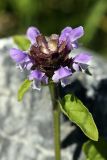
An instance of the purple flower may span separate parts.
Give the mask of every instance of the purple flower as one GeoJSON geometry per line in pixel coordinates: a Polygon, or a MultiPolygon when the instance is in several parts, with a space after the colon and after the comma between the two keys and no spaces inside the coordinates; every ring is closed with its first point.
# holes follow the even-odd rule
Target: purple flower
{"type": "Polygon", "coordinates": [[[27,69],[29,73],[28,77],[32,82],[32,88],[40,90],[41,86],[41,84],[47,84],[50,80],[54,82],[55,83],[60,83],[63,87],[71,83],[71,79],[70,77],[73,73],[77,71],[81,71],[85,70],[88,66],[88,62],[91,60],[91,56],[88,54],[84,54],[82,53],[72,58],[69,58],[69,54],[73,49],[78,47],[78,45],[77,41],[84,33],[83,27],[81,26],[73,29],[71,27],[67,27],[62,30],[60,36],[56,34],[52,34],[51,36],[47,37],[48,36],[43,36],[37,28],[33,27],[29,27],[27,31],[27,36],[30,41],[31,41],[31,45],[28,49],[28,51],[22,51],[18,49],[14,49],[14,48],[10,50],[10,55],[13,60],[17,63],[19,68],[23,69],[27,69]]]}
{"type": "Polygon", "coordinates": [[[71,68],[70,70],[66,65],[66,67],[62,67],[62,66],[57,70],[55,71],[53,76],[52,79],[55,83],[58,83],[60,80],[63,87],[67,85],[68,83],[69,85],[69,80],[68,82],[67,77],[71,76],[72,74],[71,68]]]}
{"type": "Polygon", "coordinates": [[[76,55],[73,59],[73,65],[72,65],[74,70],[77,71],[81,71],[81,70],[85,71],[88,67],[89,66],[88,63],[92,58],[92,56],[88,54],[84,54],[83,53],[76,55]]]}
{"type": "Polygon", "coordinates": [[[40,33],[38,29],[34,27],[29,27],[26,34],[27,34],[28,39],[30,40],[32,44],[35,43],[36,43],[36,38],[40,33]]]}
{"type": "Polygon", "coordinates": [[[67,27],[63,29],[59,38],[59,43],[63,43],[61,42],[66,41],[68,49],[71,50],[73,48],[77,48],[78,47],[77,40],[84,35],[84,31],[82,26],[72,29],[71,27],[67,27]]]}
{"type": "Polygon", "coordinates": [[[32,86],[34,90],[35,89],[40,90],[41,88],[41,83],[48,84],[48,77],[45,75],[46,74],[38,70],[34,70],[33,72],[32,70],[29,76],[29,80],[33,80],[32,86]]]}
{"type": "Polygon", "coordinates": [[[28,55],[24,52],[18,49],[12,48],[10,51],[10,55],[13,60],[17,63],[23,63],[28,55]]]}
{"type": "Polygon", "coordinates": [[[18,49],[13,48],[11,49],[10,50],[10,57],[17,63],[17,67],[21,69],[22,70],[26,68],[29,70],[32,66],[33,65],[28,54],[24,51],[22,51],[18,49]]]}

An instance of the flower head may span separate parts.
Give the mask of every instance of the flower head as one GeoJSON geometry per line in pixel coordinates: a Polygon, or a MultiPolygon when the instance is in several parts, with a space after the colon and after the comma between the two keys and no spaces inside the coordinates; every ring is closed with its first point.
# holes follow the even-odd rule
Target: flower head
{"type": "Polygon", "coordinates": [[[73,49],[78,48],[78,44],[77,41],[84,33],[83,27],[81,26],[74,29],[70,28],[72,27],[67,27],[62,30],[60,35],[54,34],[48,37],[41,34],[39,30],[37,28],[33,27],[29,27],[27,31],[27,36],[30,41],[31,41],[31,45],[28,51],[22,51],[18,49],[11,49],[10,51],[10,55],[13,60],[20,66],[20,68],[29,70],[30,72],[28,77],[30,78],[28,79],[33,81],[33,88],[39,90],[42,82],[43,83],[47,84],[51,80],[55,83],[61,82],[62,86],[66,86],[69,82],[68,77],[72,75],[74,71],[80,71],[85,70],[85,67],[88,67],[88,62],[91,58],[91,56],[87,54],[82,53],[74,57],[70,58],[69,59],[69,54],[73,49]]]}

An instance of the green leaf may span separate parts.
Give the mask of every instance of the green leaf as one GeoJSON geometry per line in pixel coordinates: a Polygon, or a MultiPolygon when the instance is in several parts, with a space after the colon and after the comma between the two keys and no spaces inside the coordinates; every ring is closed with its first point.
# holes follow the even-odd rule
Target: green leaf
{"type": "Polygon", "coordinates": [[[88,110],[79,99],[78,99],[72,94],[73,95],[69,94],[67,95],[63,98],[62,103],[61,109],[64,114],[73,122],[77,124],[79,126],[86,136],[95,141],[98,141],[98,131],[92,116],[90,112],[88,110]]]}
{"type": "Polygon", "coordinates": [[[15,35],[17,36],[13,36],[13,39],[16,45],[17,45],[19,49],[24,50],[28,50],[30,46],[30,41],[25,37],[27,36],[21,35],[15,35]]]}
{"type": "Polygon", "coordinates": [[[18,101],[21,101],[22,100],[24,95],[28,90],[30,87],[32,81],[29,81],[27,78],[21,85],[18,91],[18,101]]]}
{"type": "Polygon", "coordinates": [[[85,143],[84,142],[83,149],[83,150],[86,156],[87,160],[107,160],[107,141],[103,140],[105,139],[101,139],[97,142],[91,141],[89,141],[85,143]]]}

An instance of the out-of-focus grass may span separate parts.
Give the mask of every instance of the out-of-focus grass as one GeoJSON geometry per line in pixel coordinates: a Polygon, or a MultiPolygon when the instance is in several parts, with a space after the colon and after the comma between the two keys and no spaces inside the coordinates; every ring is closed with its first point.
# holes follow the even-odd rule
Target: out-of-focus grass
{"type": "Polygon", "coordinates": [[[85,28],[86,33],[87,33],[83,38],[84,44],[88,44],[90,42],[97,31],[97,28],[99,28],[100,22],[103,16],[107,9],[107,0],[99,0],[99,2],[98,0],[90,10],[88,15],[84,26],[85,28]]]}

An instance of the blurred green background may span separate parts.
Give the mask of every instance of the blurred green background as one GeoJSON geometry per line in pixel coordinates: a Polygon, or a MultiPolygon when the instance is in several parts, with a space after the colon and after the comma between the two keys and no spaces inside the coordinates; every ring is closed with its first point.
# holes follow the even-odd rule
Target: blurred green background
{"type": "Polygon", "coordinates": [[[80,43],[85,45],[84,46],[88,48],[98,52],[100,54],[107,57],[107,0],[0,0],[0,37],[6,37],[10,36],[14,34],[20,34],[25,33],[28,26],[32,25],[38,27],[43,34],[58,33],[66,26],[70,26],[75,27],[80,25],[84,26],[85,32],[85,36],[81,39],[80,43]]]}

